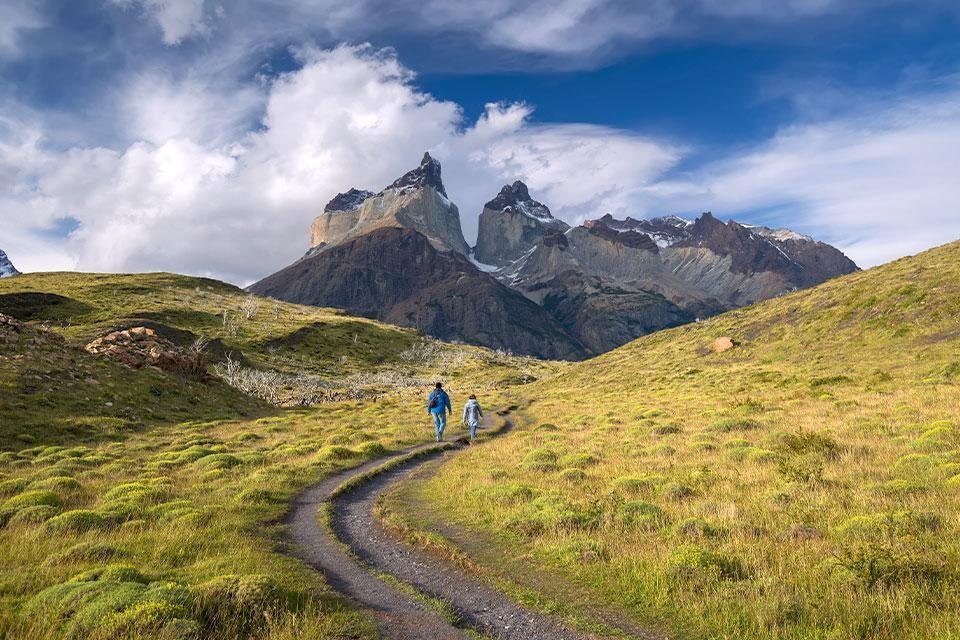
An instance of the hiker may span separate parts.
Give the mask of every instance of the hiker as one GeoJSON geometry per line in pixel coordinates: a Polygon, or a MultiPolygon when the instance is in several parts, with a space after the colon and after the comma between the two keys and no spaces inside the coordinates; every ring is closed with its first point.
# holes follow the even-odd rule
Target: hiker
{"type": "Polygon", "coordinates": [[[475,437],[476,430],[483,416],[482,409],[475,395],[471,394],[467,402],[464,407],[463,416],[463,421],[469,428],[471,443],[475,437]]]}
{"type": "Polygon", "coordinates": [[[427,408],[428,413],[432,415],[434,421],[436,437],[436,442],[441,442],[443,438],[443,434],[446,424],[447,413],[453,414],[450,400],[448,394],[443,390],[441,382],[437,382],[434,391],[429,395],[427,408]]]}

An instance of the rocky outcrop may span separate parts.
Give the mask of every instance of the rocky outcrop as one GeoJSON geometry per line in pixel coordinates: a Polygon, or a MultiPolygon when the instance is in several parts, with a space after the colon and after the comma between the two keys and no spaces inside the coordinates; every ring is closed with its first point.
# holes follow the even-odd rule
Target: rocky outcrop
{"type": "Polygon", "coordinates": [[[745,226],[732,221],[724,224],[707,212],[694,222],[671,216],[649,220],[618,220],[608,215],[569,230],[561,235],[544,235],[534,247],[495,275],[552,312],[570,333],[595,354],[609,350],[643,334],[752,303],[824,281],[829,278],[856,270],[856,265],[835,248],[788,231],[745,226]],[[594,330],[590,318],[601,318],[605,330],[594,330]]]}
{"type": "Polygon", "coordinates": [[[11,277],[17,275],[20,273],[14,266],[7,256],[4,251],[0,250],[0,277],[11,277]]]}
{"type": "Polygon", "coordinates": [[[335,197],[325,206],[323,213],[312,223],[309,255],[380,228],[396,227],[413,229],[425,236],[440,250],[454,250],[466,255],[470,250],[463,237],[458,209],[447,197],[441,179],[441,165],[426,152],[419,166],[401,177],[377,194],[354,188],[335,197]]]}
{"type": "Polygon", "coordinates": [[[200,380],[205,380],[208,376],[205,360],[202,353],[198,351],[183,351],[171,342],[160,336],[152,329],[143,326],[112,332],[87,344],[84,348],[90,354],[104,357],[134,369],[150,366],[171,373],[200,380]]]}
{"type": "Polygon", "coordinates": [[[550,358],[573,359],[583,357],[587,353],[546,310],[475,267],[465,256],[455,251],[441,251],[420,232],[407,228],[383,227],[345,241],[301,260],[253,285],[251,292],[299,303],[343,308],[353,313],[408,327],[414,327],[425,333],[445,340],[460,340],[489,347],[550,358]]]}
{"type": "Polygon", "coordinates": [[[523,182],[517,181],[510,185],[505,185],[494,199],[486,203],[480,215],[477,244],[474,250],[474,256],[478,262],[501,267],[510,264],[534,247],[540,238],[549,233],[565,232],[570,226],[553,217],[547,206],[531,198],[527,187],[523,182]]]}
{"type": "Polygon", "coordinates": [[[300,261],[250,287],[253,292],[295,302],[336,307],[420,330],[430,335],[550,358],[575,358],[605,352],[643,335],[819,283],[858,268],[837,249],[792,232],[720,221],[708,212],[694,221],[671,215],[647,220],[604,216],[573,228],[554,218],[546,205],[532,198],[523,181],[505,185],[480,213],[477,247],[471,251],[462,237],[458,208],[447,198],[439,163],[426,152],[419,166],[376,193],[353,188],[332,198],[311,227],[311,249],[300,261]]]}

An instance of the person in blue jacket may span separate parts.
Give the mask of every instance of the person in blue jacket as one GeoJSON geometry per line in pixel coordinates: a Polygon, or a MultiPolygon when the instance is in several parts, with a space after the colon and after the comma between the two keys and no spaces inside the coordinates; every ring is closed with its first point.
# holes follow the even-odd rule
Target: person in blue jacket
{"type": "Polygon", "coordinates": [[[427,406],[428,413],[432,415],[434,422],[436,439],[437,443],[442,441],[446,423],[447,415],[452,413],[452,408],[449,396],[442,388],[442,383],[437,382],[435,388],[429,396],[427,406]]]}

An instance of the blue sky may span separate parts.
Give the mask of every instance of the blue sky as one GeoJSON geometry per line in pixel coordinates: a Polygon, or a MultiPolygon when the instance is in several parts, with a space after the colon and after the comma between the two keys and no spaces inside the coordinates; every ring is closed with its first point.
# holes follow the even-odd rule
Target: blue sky
{"type": "Polygon", "coordinates": [[[644,217],[712,211],[720,217],[795,229],[838,245],[864,267],[960,238],[960,9],[955,2],[880,0],[654,0],[642,3],[617,0],[359,0],[348,3],[319,0],[86,0],[82,2],[7,0],[0,5],[0,243],[20,269],[174,270],[247,283],[291,261],[305,250],[309,222],[331,196],[351,186],[379,188],[416,163],[425,148],[442,160],[448,192],[460,207],[467,241],[473,240],[480,207],[506,182],[523,178],[557,216],[574,223],[606,213],[644,217]]]}

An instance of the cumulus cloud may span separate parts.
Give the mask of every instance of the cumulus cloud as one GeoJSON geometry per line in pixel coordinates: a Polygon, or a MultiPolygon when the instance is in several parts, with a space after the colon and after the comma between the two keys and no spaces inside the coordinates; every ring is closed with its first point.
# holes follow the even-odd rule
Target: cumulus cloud
{"type": "Polygon", "coordinates": [[[0,214],[20,230],[9,253],[20,253],[22,242],[66,218],[79,223],[63,244],[78,269],[121,271],[162,269],[207,274],[245,284],[291,261],[305,250],[308,224],[332,195],[353,185],[378,189],[417,163],[423,150],[429,149],[442,159],[449,192],[462,208],[467,235],[475,233],[476,214],[503,182],[523,177],[540,186],[542,193],[561,206],[592,207],[633,177],[649,175],[675,161],[674,150],[625,132],[584,125],[530,126],[530,109],[522,105],[491,105],[476,123],[466,123],[459,106],[418,91],[412,74],[392,53],[363,46],[328,49],[302,48],[295,53],[302,66],[265,86],[260,127],[227,140],[209,134],[217,125],[213,113],[224,98],[213,94],[205,104],[203,91],[162,81],[136,80],[128,105],[138,140],[124,149],[72,148],[62,152],[44,151],[41,131],[6,141],[0,167],[18,187],[14,197],[0,201],[0,214]],[[564,176],[575,170],[585,179],[577,188],[564,176]]]}
{"type": "Polygon", "coordinates": [[[535,123],[529,105],[491,103],[476,122],[466,122],[460,107],[419,90],[414,75],[392,53],[365,46],[341,46],[329,50],[303,46],[294,53],[300,67],[265,83],[252,82],[236,93],[197,78],[140,77],[133,80],[127,101],[131,143],[120,147],[47,148],[43,122],[24,112],[0,118],[0,217],[4,223],[0,244],[21,269],[75,268],[117,271],[167,270],[214,276],[244,285],[290,262],[306,250],[308,224],[331,196],[352,186],[379,189],[416,164],[425,149],[440,157],[449,194],[460,207],[468,240],[474,237],[479,209],[503,184],[519,178],[559,216],[572,223],[607,212],[633,216],[713,210],[721,216],[790,226],[840,244],[865,266],[960,236],[960,218],[953,208],[960,190],[952,173],[960,136],[960,90],[896,101],[893,106],[864,109],[855,116],[789,127],[762,146],[737,151],[685,174],[678,169],[699,152],[689,145],[596,125],[535,123]]]}

